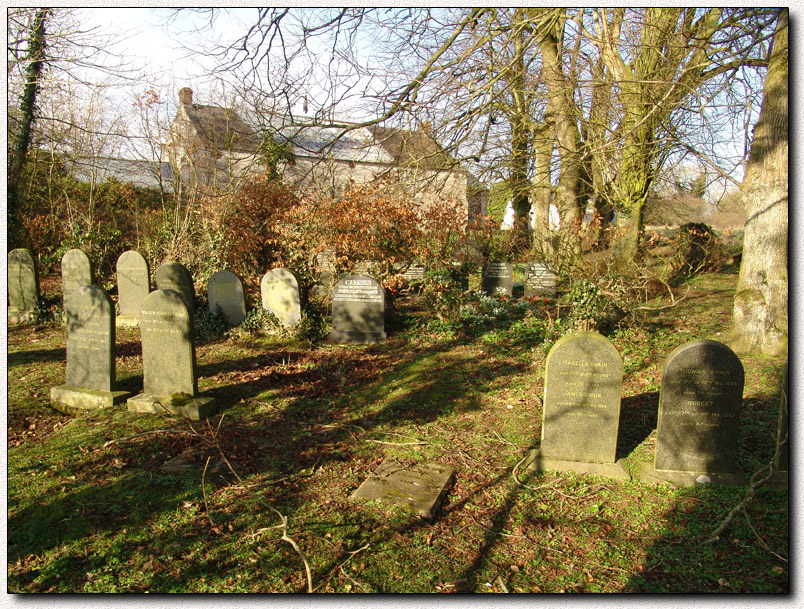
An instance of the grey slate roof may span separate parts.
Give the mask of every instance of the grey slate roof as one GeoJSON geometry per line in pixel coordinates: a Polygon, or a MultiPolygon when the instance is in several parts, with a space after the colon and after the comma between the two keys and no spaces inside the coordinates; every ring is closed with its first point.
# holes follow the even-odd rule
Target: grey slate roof
{"type": "Polygon", "coordinates": [[[110,158],[102,157],[100,158],[83,158],[76,160],[71,170],[72,177],[82,182],[89,182],[93,179],[97,182],[102,182],[107,179],[112,178],[122,183],[132,183],[135,187],[159,190],[160,186],[157,171],[161,173],[162,187],[166,192],[173,192],[174,174],[169,164],[165,162],[157,164],[141,160],[110,158]]]}

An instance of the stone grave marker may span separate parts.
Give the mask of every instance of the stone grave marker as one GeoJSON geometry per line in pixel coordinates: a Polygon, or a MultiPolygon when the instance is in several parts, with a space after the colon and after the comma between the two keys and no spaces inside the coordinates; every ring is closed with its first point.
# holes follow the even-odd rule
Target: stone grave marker
{"type": "Polygon", "coordinates": [[[238,276],[228,268],[215,273],[208,279],[208,294],[209,310],[214,313],[219,313],[226,323],[231,326],[238,326],[246,318],[245,300],[242,282],[238,276]]]}
{"type": "Polygon", "coordinates": [[[538,262],[532,262],[527,264],[526,269],[526,275],[524,295],[527,299],[539,296],[550,297],[554,297],[556,292],[557,282],[557,275],[545,265],[538,262]]]}
{"type": "Polygon", "coordinates": [[[215,399],[197,395],[197,385],[193,319],[184,300],[176,291],[159,289],[149,294],[143,302],[140,323],[143,363],[143,393],[128,399],[128,411],[177,415],[196,420],[211,416],[215,411],[215,399]]]}
{"type": "Polygon", "coordinates": [[[352,499],[365,500],[376,500],[398,506],[409,507],[417,516],[428,519],[432,519],[454,481],[453,469],[442,465],[421,463],[409,466],[404,464],[392,457],[388,457],[369,476],[352,495],[352,499]]]}
{"type": "Polygon", "coordinates": [[[548,354],[546,367],[544,397],[544,410],[540,448],[530,452],[529,467],[535,470],[572,471],[622,479],[631,479],[622,461],[615,461],[619,426],[621,390],[623,370],[621,357],[609,340],[596,332],[578,331],[564,336],[556,342],[548,354]]]}
{"type": "Polygon", "coordinates": [[[334,260],[335,254],[335,250],[326,250],[316,255],[316,264],[321,269],[321,273],[318,277],[316,282],[312,287],[310,293],[316,295],[325,296],[329,296],[335,267],[334,260]]]}
{"type": "Polygon", "coordinates": [[[139,323],[140,314],[143,300],[151,291],[149,264],[138,252],[131,250],[122,253],[118,259],[116,265],[118,292],[118,302],[120,313],[116,320],[118,326],[136,327],[139,323]]]}
{"type": "Polygon", "coordinates": [[[481,280],[482,291],[489,296],[502,295],[512,296],[513,287],[513,270],[510,262],[500,261],[489,261],[483,266],[481,280]]]}
{"type": "Polygon", "coordinates": [[[131,392],[115,391],[115,316],[113,303],[104,290],[95,285],[84,285],[72,290],[66,304],[66,319],[67,331],[66,350],[67,360],[65,385],[50,388],[50,397],[53,408],[74,415],[82,412],[110,406],[121,402],[130,396],[131,392]]]}
{"type": "Polygon", "coordinates": [[[39,296],[39,287],[37,269],[31,252],[26,249],[15,249],[8,253],[8,292],[9,304],[8,319],[9,323],[17,323],[34,321],[35,312],[39,296]]]}
{"type": "Polygon", "coordinates": [[[297,325],[301,319],[300,299],[298,282],[293,273],[284,268],[278,268],[268,271],[261,280],[261,295],[263,308],[276,316],[284,327],[291,327],[297,325]]]}
{"type": "Polygon", "coordinates": [[[346,344],[370,344],[386,339],[384,291],[380,283],[368,275],[350,275],[335,283],[332,294],[332,321],[333,329],[328,337],[330,342],[346,344]]]}
{"type": "Polygon", "coordinates": [[[67,309],[67,301],[71,292],[75,289],[84,285],[89,285],[93,284],[92,274],[90,261],[86,254],[80,249],[71,249],[64,254],[61,261],[62,279],[62,289],[64,308],[67,309]]]}
{"type": "Polygon", "coordinates": [[[729,347],[714,340],[695,340],[680,346],[671,353],[663,369],[658,416],[655,463],[651,466],[644,466],[640,476],[644,482],[668,481],[683,485],[706,483],[740,485],[745,483],[745,477],[736,465],[739,422],[743,394],[744,374],[742,363],[729,347]]]}
{"type": "Polygon", "coordinates": [[[170,289],[179,293],[185,301],[191,316],[194,316],[195,310],[195,293],[193,281],[191,274],[181,263],[175,262],[168,262],[161,265],[157,270],[154,277],[157,289],[162,290],[170,289]]]}

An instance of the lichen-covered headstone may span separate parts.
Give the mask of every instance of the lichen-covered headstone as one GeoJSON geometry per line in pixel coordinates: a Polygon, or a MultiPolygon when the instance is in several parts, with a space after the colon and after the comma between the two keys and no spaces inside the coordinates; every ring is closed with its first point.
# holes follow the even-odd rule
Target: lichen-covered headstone
{"type": "Polygon", "coordinates": [[[539,296],[547,297],[551,297],[555,296],[557,284],[557,275],[545,265],[537,262],[530,262],[526,268],[526,273],[524,295],[527,299],[539,296]]]}
{"type": "Polygon", "coordinates": [[[729,347],[714,340],[695,340],[679,347],[671,353],[663,369],[656,439],[656,451],[654,467],[644,467],[641,477],[645,482],[668,481],[683,485],[706,483],[736,485],[745,484],[745,477],[736,465],[740,414],[743,394],[744,372],[741,362],[729,347]]]}
{"type": "Polygon", "coordinates": [[[299,287],[296,277],[288,270],[284,268],[278,268],[268,271],[261,280],[261,291],[262,305],[265,310],[275,315],[281,324],[286,327],[291,327],[297,325],[301,319],[299,287]]]}
{"type": "Polygon", "coordinates": [[[118,291],[118,302],[120,313],[117,318],[117,326],[138,326],[143,299],[151,292],[149,265],[142,255],[135,251],[129,250],[121,254],[116,263],[118,291]]]}
{"type": "Polygon", "coordinates": [[[39,295],[38,275],[34,259],[30,251],[26,249],[15,249],[8,253],[8,286],[9,308],[8,317],[9,323],[31,322],[34,318],[39,295]]]}
{"type": "Polygon", "coordinates": [[[238,276],[230,270],[226,269],[214,273],[209,279],[207,284],[209,309],[212,313],[218,313],[229,326],[236,326],[243,322],[246,316],[244,291],[242,282],[238,276]]]}
{"type": "Polygon", "coordinates": [[[619,425],[622,378],[623,373],[622,360],[616,349],[607,338],[595,332],[581,331],[566,335],[557,341],[548,354],[546,367],[544,397],[544,411],[540,447],[531,453],[531,469],[587,473],[622,479],[631,478],[622,462],[615,462],[619,425]]]}
{"type": "Polygon", "coordinates": [[[115,316],[113,303],[102,288],[92,285],[82,285],[71,292],[66,304],[66,321],[67,329],[66,350],[67,360],[65,385],[51,388],[51,403],[56,409],[71,414],[114,405],[123,401],[132,394],[122,391],[115,391],[115,316]]]}
{"type": "Polygon", "coordinates": [[[333,329],[328,337],[330,342],[345,344],[368,344],[378,342],[386,338],[385,325],[385,310],[384,291],[380,283],[368,275],[349,275],[336,283],[332,292],[332,321],[333,329]]]}
{"type": "Polygon", "coordinates": [[[157,270],[154,277],[157,289],[162,290],[173,290],[179,293],[184,300],[192,317],[195,312],[195,291],[192,277],[189,271],[181,263],[175,262],[168,262],[161,265],[157,270]]]}
{"type": "Polygon", "coordinates": [[[93,284],[92,274],[90,261],[87,255],[81,249],[71,249],[64,254],[61,261],[62,279],[62,293],[65,310],[69,296],[72,291],[81,286],[93,284]]]}
{"type": "Polygon", "coordinates": [[[175,290],[160,290],[149,293],[143,303],[140,322],[143,363],[143,393],[129,399],[127,403],[130,411],[160,414],[174,414],[197,420],[209,416],[215,412],[215,399],[197,395],[196,364],[193,319],[183,299],[175,290]]]}
{"type": "Polygon", "coordinates": [[[513,270],[510,262],[502,261],[489,261],[483,266],[481,280],[481,288],[484,293],[490,296],[503,295],[511,296],[513,289],[513,270]]]}

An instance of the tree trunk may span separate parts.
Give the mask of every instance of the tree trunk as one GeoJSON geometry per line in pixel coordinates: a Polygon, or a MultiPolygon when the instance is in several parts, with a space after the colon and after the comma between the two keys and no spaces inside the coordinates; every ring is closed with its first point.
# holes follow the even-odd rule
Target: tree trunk
{"type": "Polygon", "coordinates": [[[778,20],[765,81],[761,115],[755,128],[750,157],[742,190],[742,198],[747,217],[745,226],[742,262],[734,303],[731,347],[735,352],[743,354],[783,354],[787,352],[788,318],[788,262],[787,258],[788,228],[788,9],[783,9],[778,20]]]}

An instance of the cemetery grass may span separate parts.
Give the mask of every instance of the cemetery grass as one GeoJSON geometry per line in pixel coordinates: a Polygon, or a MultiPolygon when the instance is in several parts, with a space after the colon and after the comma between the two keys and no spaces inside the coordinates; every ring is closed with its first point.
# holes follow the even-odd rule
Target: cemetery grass
{"type": "MultiPolygon", "coordinates": [[[[315,347],[277,338],[229,338],[197,346],[199,392],[217,398],[221,412],[206,423],[130,414],[121,406],[73,419],[48,407],[49,388],[65,381],[64,327],[56,325],[10,327],[8,339],[8,592],[301,592],[516,592],[780,593],[788,591],[788,493],[762,487],[713,544],[703,542],[745,496],[745,488],[682,488],[569,474],[532,474],[522,467],[522,459],[539,441],[546,346],[524,331],[515,314],[471,335],[423,319],[414,302],[401,304],[402,322],[387,342],[370,347],[315,347]],[[350,494],[389,455],[405,463],[438,463],[455,468],[455,482],[433,521],[420,520],[401,508],[351,501],[350,494]],[[190,469],[176,473],[161,472],[162,464],[181,455],[190,469]]],[[[661,368],[673,348],[698,337],[725,340],[737,274],[724,273],[699,276],[678,289],[687,296],[674,308],[646,313],[637,325],[611,334],[625,366],[618,454],[632,471],[653,457],[661,368]]],[[[771,460],[779,405],[781,358],[747,357],[739,464],[749,476],[771,460]]],[[[123,388],[136,391],[143,381],[137,330],[117,330],[117,376],[123,388]]]]}

